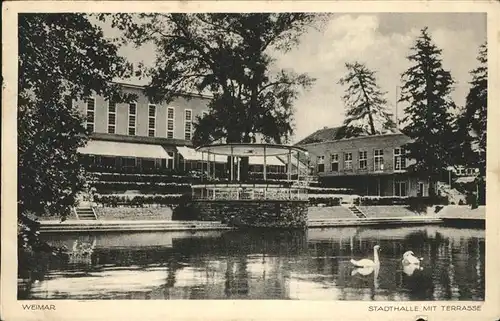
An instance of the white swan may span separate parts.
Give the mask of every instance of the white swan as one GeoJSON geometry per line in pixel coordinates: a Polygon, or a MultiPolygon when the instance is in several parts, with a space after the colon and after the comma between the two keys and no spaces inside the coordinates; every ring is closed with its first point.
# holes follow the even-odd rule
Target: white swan
{"type": "Polygon", "coordinates": [[[407,265],[403,265],[403,274],[404,272],[407,276],[411,276],[413,275],[415,271],[420,271],[424,269],[420,265],[414,264],[405,264],[407,265]]]}
{"type": "Polygon", "coordinates": [[[411,265],[409,264],[419,265],[422,258],[420,258],[420,259],[415,256],[413,251],[408,251],[403,254],[403,258],[402,263],[404,265],[411,265]]]}
{"type": "Polygon", "coordinates": [[[351,276],[355,276],[355,275],[359,274],[363,276],[365,276],[369,275],[374,272],[374,266],[369,266],[371,267],[358,267],[352,270],[354,271],[351,272],[351,276]]]}
{"type": "Polygon", "coordinates": [[[380,266],[378,251],[381,247],[379,245],[375,245],[373,249],[374,253],[374,260],[364,258],[366,259],[357,260],[351,259],[350,261],[354,266],[363,268],[366,267],[371,267],[380,266]]]}

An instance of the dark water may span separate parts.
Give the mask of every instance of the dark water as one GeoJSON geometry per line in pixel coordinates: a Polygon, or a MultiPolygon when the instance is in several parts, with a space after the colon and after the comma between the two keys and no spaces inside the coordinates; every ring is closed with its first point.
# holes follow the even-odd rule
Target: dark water
{"type": "MultiPolygon", "coordinates": [[[[72,247],[75,240],[97,244],[92,256],[74,263],[54,258],[43,258],[38,261],[38,269],[30,273],[31,281],[19,281],[18,299],[286,299],[321,300],[484,300],[485,286],[485,230],[436,226],[388,228],[345,228],[311,229],[307,231],[247,231],[197,232],[109,233],[70,235],[43,235],[50,243],[72,247]],[[349,259],[373,258],[373,247],[376,243],[381,246],[380,269],[354,272],[349,259]],[[402,253],[412,249],[418,257],[422,257],[421,269],[402,268],[402,253]]],[[[21,265],[20,269],[25,278],[28,274],[21,265]]]]}

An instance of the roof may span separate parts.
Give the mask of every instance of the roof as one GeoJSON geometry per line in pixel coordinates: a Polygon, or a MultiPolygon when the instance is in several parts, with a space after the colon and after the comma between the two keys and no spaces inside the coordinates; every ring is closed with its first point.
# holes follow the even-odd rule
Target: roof
{"type": "MultiPolygon", "coordinates": [[[[338,127],[325,127],[315,132],[301,140],[295,145],[303,145],[307,144],[320,143],[345,139],[363,137],[374,136],[366,134],[361,128],[352,127],[348,126],[340,126],[338,127]]],[[[400,130],[391,130],[390,132],[380,135],[393,134],[401,134],[400,130]]]]}
{"type": "Polygon", "coordinates": [[[218,144],[207,145],[201,146],[196,149],[199,151],[208,152],[213,154],[231,156],[231,155],[243,157],[248,156],[273,156],[286,155],[292,152],[300,152],[304,153],[308,151],[300,147],[285,145],[275,144],[253,143],[230,143],[222,144],[216,143],[218,144]]]}
{"type": "MultiPolygon", "coordinates": [[[[131,80],[121,79],[117,79],[112,81],[113,83],[126,87],[140,89],[144,89],[149,83],[149,81],[144,81],[142,78],[141,80],[137,79],[131,80]]],[[[209,99],[213,98],[213,95],[207,92],[200,93],[187,91],[181,91],[183,92],[178,92],[177,95],[184,96],[203,98],[209,99]]]]}

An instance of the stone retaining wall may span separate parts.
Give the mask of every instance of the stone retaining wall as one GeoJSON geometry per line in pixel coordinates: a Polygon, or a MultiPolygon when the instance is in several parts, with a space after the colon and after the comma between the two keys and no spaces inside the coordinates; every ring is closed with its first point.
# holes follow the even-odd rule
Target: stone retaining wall
{"type": "Polygon", "coordinates": [[[135,207],[95,207],[96,213],[99,219],[106,220],[117,220],[121,219],[130,220],[171,220],[173,211],[170,207],[143,207],[139,208],[135,207]]]}
{"type": "Polygon", "coordinates": [[[308,201],[206,201],[199,201],[193,201],[190,206],[197,220],[210,221],[219,221],[237,227],[257,227],[280,228],[307,228],[308,201]]]}

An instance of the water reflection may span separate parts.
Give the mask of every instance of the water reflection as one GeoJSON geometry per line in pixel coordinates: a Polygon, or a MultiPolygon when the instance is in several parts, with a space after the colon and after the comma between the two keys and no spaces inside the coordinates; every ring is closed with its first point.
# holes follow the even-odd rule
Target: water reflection
{"type": "Polygon", "coordinates": [[[75,241],[90,243],[94,246],[90,262],[71,262],[49,258],[38,258],[40,270],[30,275],[20,267],[21,277],[29,280],[19,284],[19,299],[297,299],[320,300],[484,300],[484,229],[463,229],[435,226],[421,226],[378,229],[370,228],[346,228],[312,229],[305,231],[235,231],[192,233],[177,232],[149,233],[122,233],[67,235],[45,235],[51,243],[71,247],[75,241]],[[380,245],[380,267],[356,268],[350,262],[351,258],[371,257],[375,244],[380,245]],[[411,249],[421,260],[420,268],[402,265],[402,254],[411,249]]]}

